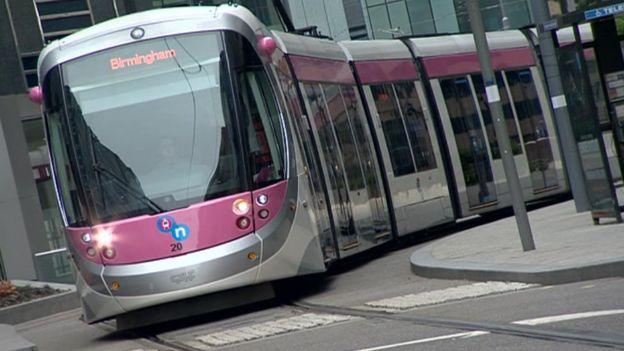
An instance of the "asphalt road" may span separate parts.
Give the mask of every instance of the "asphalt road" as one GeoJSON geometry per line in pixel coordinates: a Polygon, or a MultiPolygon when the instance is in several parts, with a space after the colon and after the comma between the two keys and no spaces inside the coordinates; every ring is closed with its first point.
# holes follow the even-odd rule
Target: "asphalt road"
{"type": "Polygon", "coordinates": [[[491,286],[473,285],[476,282],[427,279],[414,276],[410,271],[408,257],[419,244],[419,238],[400,246],[387,247],[336,267],[326,274],[283,281],[278,284],[279,297],[272,301],[201,317],[175,322],[130,333],[114,332],[110,324],[86,325],[78,320],[78,310],[19,325],[17,329],[20,334],[38,345],[39,350],[258,350],[416,350],[595,350],[607,348],[624,348],[624,279],[609,279],[554,286],[493,287],[501,291],[490,291],[491,286]],[[393,303],[420,304],[419,307],[388,311],[370,307],[379,301],[393,308],[393,303]],[[229,340],[229,345],[211,346],[210,342],[223,342],[229,340]]]}

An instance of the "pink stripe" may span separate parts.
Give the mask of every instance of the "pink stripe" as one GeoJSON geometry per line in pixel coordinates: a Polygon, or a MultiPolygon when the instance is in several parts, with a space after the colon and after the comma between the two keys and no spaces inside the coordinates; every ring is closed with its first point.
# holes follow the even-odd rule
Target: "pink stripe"
{"type": "Polygon", "coordinates": [[[307,81],[326,82],[346,84],[356,84],[348,63],[336,60],[323,59],[303,56],[290,55],[290,58],[293,65],[296,76],[301,81],[307,81]]]}
{"type": "Polygon", "coordinates": [[[216,246],[237,239],[254,231],[253,223],[254,217],[258,228],[266,225],[280,210],[284,200],[288,182],[286,180],[265,188],[254,191],[254,198],[250,191],[201,203],[184,208],[153,216],[146,215],[103,224],[90,228],[67,228],[68,239],[79,254],[90,261],[109,265],[128,264],[160,259],[179,255],[216,246]],[[98,235],[104,231],[112,233],[112,246],[116,251],[116,258],[106,259],[102,254],[103,248],[98,235]],[[269,196],[269,202],[263,207],[269,210],[269,215],[265,220],[258,216],[259,206],[253,203],[261,193],[269,196]],[[233,212],[233,203],[240,198],[248,202],[249,210],[246,214],[238,215],[233,212]],[[176,241],[174,229],[180,225],[185,226],[188,236],[184,240],[176,241]],[[236,225],[238,218],[246,216],[252,223],[247,229],[241,229],[236,225]],[[159,230],[158,222],[165,216],[169,221],[167,227],[172,229],[169,233],[159,230]],[[84,233],[92,233],[92,240],[89,244],[80,239],[84,233]],[[96,248],[97,254],[93,257],[87,256],[88,247],[96,248]]]}
{"type": "MultiPolygon", "coordinates": [[[[433,78],[478,72],[481,71],[476,53],[465,53],[452,55],[427,57],[423,58],[424,67],[430,77],[433,78]]],[[[496,70],[530,66],[535,64],[535,60],[532,51],[528,48],[513,48],[515,49],[496,50],[491,52],[491,56],[493,68],[496,70]]]]}
{"type": "Polygon", "coordinates": [[[254,205],[254,217],[256,230],[258,230],[270,222],[279,212],[284,205],[284,201],[286,194],[288,182],[284,181],[265,188],[253,191],[254,205]],[[265,204],[262,204],[258,201],[259,195],[266,195],[269,201],[265,204]],[[268,217],[263,218],[259,215],[261,210],[265,210],[268,211],[268,217]]]}
{"type": "Polygon", "coordinates": [[[392,81],[409,80],[416,80],[420,77],[412,60],[406,59],[396,59],[394,60],[368,61],[360,61],[355,63],[356,69],[359,75],[362,84],[367,84],[392,81]]]}

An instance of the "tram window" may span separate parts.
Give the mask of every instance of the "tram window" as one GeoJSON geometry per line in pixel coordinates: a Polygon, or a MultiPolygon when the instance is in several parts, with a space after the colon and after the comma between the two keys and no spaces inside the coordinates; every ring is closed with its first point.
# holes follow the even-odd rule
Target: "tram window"
{"type": "MultiPolygon", "coordinates": [[[[489,106],[487,101],[483,79],[481,74],[473,74],[472,79],[479,103],[493,159],[500,159],[501,155],[489,106]]],[[[519,134],[516,125],[512,109],[502,76],[500,72],[495,72],[496,79],[502,106],[507,126],[507,130],[510,140],[513,154],[516,155],[522,154],[522,149],[519,134]]]]}
{"type": "Polygon", "coordinates": [[[432,145],[424,114],[422,108],[415,86],[413,82],[404,82],[402,83],[396,83],[395,87],[404,118],[407,132],[411,145],[417,171],[419,172],[437,168],[432,145]]]}
{"type": "Polygon", "coordinates": [[[57,183],[63,203],[66,216],[70,225],[83,225],[86,221],[85,212],[76,190],[77,188],[70,164],[68,148],[68,139],[64,132],[66,127],[62,111],[63,107],[63,99],[60,88],[61,86],[59,68],[55,67],[49,74],[44,84],[46,92],[49,92],[45,96],[45,110],[48,120],[48,132],[50,136],[50,145],[53,151],[53,159],[57,183]]]}
{"type": "Polygon", "coordinates": [[[359,157],[351,126],[348,119],[345,103],[343,99],[338,85],[333,85],[325,84],[322,85],[328,110],[330,115],[330,119],[337,137],[344,164],[349,189],[353,191],[365,188],[365,182],[360,165],[359,157]]]}
{"type": "Polygon", "coordinates": [[[506,73],[514,103],[518,116],[523,135],[524,141],[526,143],[548,137],[548,133],[545,121],[542,112],[537,92],[532,79],[531,72],[527,69],[515,71],[507,71],[506,73]]]}
{"type": "Polygon", "coordinates": [[[530,69],[523,69],[515,71],[507,71],[506,75],[509,85],[512,99],[513,99],[518,116],[523,137],[530,171],[532,175],[532,183],[535,189],[545,188],[556,185],[558,183],[550,141],[545,119],[543,115],[537,91],[534,84],[530,69]]]}
{"type": "Polygon", "coordinates": [[[284,143],[280,117],[276,102],[276,98],[270,85],[268,77],[258,56],[248,42],[240,36],[232,33],[226,33],[226,39],[237,49],[230,55],[236,74],[237,84],[241,92],[240,97],[243,115],[243,125],[246,126],[246,131],[249,150],[251,173],[254,185],[258,187],[266,186],[284,178],[284,143]]]}
{"type": "Polygon", "coordinates": [[[378,85],[370,86],[384,134],[394,174],[396,177],[413,173],[415,173],[415,167],[412,157],[408,140],[405,131],[404,123],[400,113],[398,104],[396,100],[393,87],[389,84],[378,85]]]}
{"type": "Polygon", "coordinates": [[[252,167],[253,180],[256,185],[262,186],[283,178],[283,143],[278,112],[264,71],[251,71],[244,74],[243,80],[246,92],[245,104],[251,119],[248,129],[248,136],[252,167]]]}
{"type": "Polygon", "coordinates": [[[445,99],[455,138],[464,175],[465,181],[467,186],[478,184],[483,181],[490,182],[493,178],[490,168],[484,136],[482,130],[468,81],[465,77],[444,79],[440,82],[443,94],[445,99]]]}

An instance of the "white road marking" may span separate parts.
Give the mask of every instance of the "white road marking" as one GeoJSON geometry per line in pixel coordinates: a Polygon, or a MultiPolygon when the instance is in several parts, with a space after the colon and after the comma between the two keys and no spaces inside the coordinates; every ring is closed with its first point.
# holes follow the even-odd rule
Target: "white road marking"
{"type": "MultiPolygon", "coordinates": [[[[562,315],[523,320],[512,322],[512,324],[533,326],[573,320],[605,316],[620,314],[624,314],[624,309],[617,309],[615,310],[608,310],[587,312],[562,315]]],[[[405,346],[432,342],[444,340],[460,338],[464,339],[491,334],[490,332],[484,331],[473,331],[475,332],[470,332],[447,335],[423,339],[415,340],[399,343],[357,350],[358,351],[373,351],[382,350],[405,346]]]]}
{"type": "Polygon", "coordinates": [[[206,344],[199,341],[185,341],[184,344],[191,347],[191,348],[203,351],[208,351],[212,349],[212,347],[206,344]]]}
{"type": "Polygon", "coordinates": [[[428,338],[387,345],[370,348],[356,350],[359,351],[373,351],[382,350],[399,347],[412,345],[444,340],[462,338],[469,338],[489,334],[489,332],[481,331],[476,331],[472,332],[467,332],[455,334],[441,336],[428,338]]]}
{"type": "Polygon", "coordinates": [[[209,347],[230,345],[241,342],[253,340],[286,333],[299,330],[312,328],[355,319],[356,317],[345,315],[308,313],[302,315],[286,318],[276,320],[252,325],[213,333],[204,335],[196,336],[195,341],[209,347]]]}
{"type": "Polygon", "coordinates": [[[613,315],[620,314],[624,314],[624,309],[618,309],[614,310],[610,310],[596,311],[580,313],[568,314],[556,316],[552,316],[518,321],[512,322],[513,324],[534,326],[539,325],[559,322],[580,319],[591,318],[596,317],[613,315]]]}
{"type": "Polygon", "coordinates": [[[430,291],[417,294],[412,294],[365,303],[365,307],[377,310],[383,310],[389,312],[396,312],[424,306],[438,304],[446,302],[455,301],[506,292],[515,291],[536,287],[536,284],[528,284],[512,282],[484,282],[438,290],[430,291]]]}

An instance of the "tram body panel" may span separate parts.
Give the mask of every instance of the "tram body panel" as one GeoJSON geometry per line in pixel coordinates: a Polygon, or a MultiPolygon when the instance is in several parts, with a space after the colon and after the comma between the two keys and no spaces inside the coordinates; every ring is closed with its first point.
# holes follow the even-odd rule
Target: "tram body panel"
{"type": "Polygon", "coordinates": [[[283,244],[274,255],[267,257],[263,254],[262,262],[259,267],[256,283],[275,280],[302,274],[318,273],[326,270],[324,251],[317,227],[314,221],[315,216],[311,207],[312,202],[309,190],[308,177],[302,172],[298,177],[298,201],[290,202],[287,210],[294,212],[292,224],[283,244]],[[290,206],[295,206],[294,211],[290,206]]]}
{"type": "MultiPolygon", "coordinates": [[[[342,257],[367,249],[389,239],[389,223],[387,217],[387,211],[382,210],[386,217],[382,221],[385,225],[380,229],[384,236],[377,239],[372,206],[380,206],[379,201],[370,198],[370,194],[364,182],[363,175],[360,175],[361,182],[355,183],[353,179],[349,183],[345,161],[345,156],[338,134],[343,126],[337,126],[334,122],[336,115],[331,112],[322,84],[312,83],[300,83],[300,88],[304,95],[305,104],[308,114],[313,136],[320,149],[317,151],[325,172],[325,180],[331,200],[331,205],[339,248],[342,257]]],[[[350,172],[352,177],[354,172],[362,172],[362,165],[358,159],[352,158],[350,172]]],[[[351,143],[355,146],[355,141],[351,138],[351,143]]],[[[354,157],[351,153],[348,157],[354,157]]]]}
{"type": "Polygon", "coordinates": [[[419,75],[410,51],[402,42],[394,40],[377,40],[373,41],[355,41],[339,43],[347,54],[363,91],[364,100],[371,115],[372,126],[378,142],[394,211],[398,235],[405,235],[438,224],[454,220],[448,186],[443,169],[443,162],[430,111],[419,75]]]}
{"type": "Polygon", "coordinates": [[[302,109],[306,108],[302,105],[298,95],[298,88],[289,68],[287,60],[281,49],[278,54],[277,64],[273,70],[279,81],[286,113],[288,117],[292,137],[296,145],[295,152],[302,197],[299,204],[309,208],[309,214],[314,225],[312,229],[316,231],[321,245],[324,261],[328,263],[338,258],[333,226],[328,207],[330,203],[328,195],[325,190],[325,184],[322,178],[322,169],[317,160],[318,155],[313,144],[309,124],[302,109]],[[305,181],[301,174],[305,175],[305,181]]]}
{"type": "Polygon", "coordinates": [[[303,99],[304,114],[311,137],[316,149],[329,199],[335,236],[341,257],[348,256],[384,242],[391,238],[389,215],[377,157],[374,150],[354,78],[342,48],[336,43],[327,40],[294,36],[290,34],[276,33],[283,50],[293,69],[293,75],[299,83],[298,87],[303,99]]]}
{"type": "MultiPolygon", "coordinates": [[[[363,86],[364,92],[372,115],[374,128],[379,140],[383,161],[386,167],[386,176],[388,180],[397,222],[398,235],[404,235],[440,223],[453,220],[448,188],[442,168],[443,163],[441,159],[437,141],[429,114],[423,109],[428,136],[432,143],[432,152],[434,152],[434,159],[429,159],[437,166],[430,169],[417,171],[409,148],[403,148],[404,154],[408,155],[407,159],[400,161],[396,152],[393,160],[389,150],[400,151],[395,148],[390,147],[389,139],[393,137],[383,130],[382,113],[387,112],[396,114],[396,119],[404,123],[395,126],[399,133],[406,133],[403,115],[399,107],[395,106],[396,110],[380,112],[375,100],[371,86],[363,86]],[[410,164],[413,167],[404,171],[400,169],[410,164]]],[[[418,89],[418,82],[401,82],[413,86],[418,89]]],[[[389,99],[395,99],[395,93],[393,88],[389,93],[389,99]]],[[[406,135],[401,136],[407,145],[408,140],[406,135]]],[[[397,144],[395,139],[392,144],[397,144]]]]}
{"type": "Polygon", "coordinates": [[[548,98],[547,86],[543,80],[543,76],[537,66],[530,67],[530,68],[534,83],[537,93],[540,98],[539,101],[545,122],[549,137],[550,147],[552,151],[554,159],[554,167],[556,171],[558,183],[558,188],[554,185],[549,193],[562,193],[569,190],[567,182],[566,173],[563,158],[559,144],[559,139],[554,119],[554,115],[548,98]]]}
{"type": "MultiPolygon", "coordinates": [[[[432,43],[431,38],[421,39],[412,39],[409,43],[414,52],[425,54],[421,59],[430,78],[434,97],[439,110],[457,181],[462,217],[510,206],[511,201],[487,101],[484,83],[481,76],[472,38],[465,35],[457,35],[432,43]]],[[[492,57],[497,83],[523,193],[525,200],[530,200],[566,190],[558,188],[560,177],[556,161],[561,158],[551,137],[555,131],[549,128],[546,121],[552,122],[551,115],[542,111],[549,111],[541,107],[547,100],[543,91],[536,91],[533,75],[534,58],[525,40],[517,34],[508,37],[499,35],[492,40],[492,57]],[[518,95],[518,88],[510,89],[508,77],[517,76],[519,71],[535,93],[527,103],[536,104],[528,113],[520,99],[527,99],[518,95]],[[535,139],[538,134],[544,134],[540,141],[539,153],[535,151],[535,139]],[[528,117],[544,126],[537,133],[532,122],[527,122],[528,117]],[[539,182],[539,177],[547,180],[539,182]],[[532,78],[526,79],[528,73],[532,78]]]]}
{"type": "MultiPolygon", "coordinates": [[[[278,225],[276,221],[272,221],[265,227],[259,229],[255,232],[262,239],[262,254],[256,283],[269,281],[304,274],[323,272],[326,268],[326,257],[332,257],[323,253],[328,250],[322,247],[321,235],[322,227],[315,224],[315,220],[320,214],[315,210],[312,196],[313,186],[308,175],[309,167],[303,158],[300,137],[297,133],[292,108],[287,100],[283,85],[279,85],[280,79],[277,68],[272,64],[270,71],[274,87],[279,103],[288,143],[288,160],[291,183],[296,184],[290,187],[285,195],[286,198],[281,208],[270,202],[261,206],[261,197],[268,194],[262,191],[253,191],[255,204],[259,205],[255,214],[256,225],[265,221],[258,212],[264,208],[270,211],[279,210],[283,217],[282,223],[278,225]],[[280,232],[281,236],[277,239],[276,232],[280,232]]],[[[273,62],[280,62],[279,58],[273,62]]]]}

